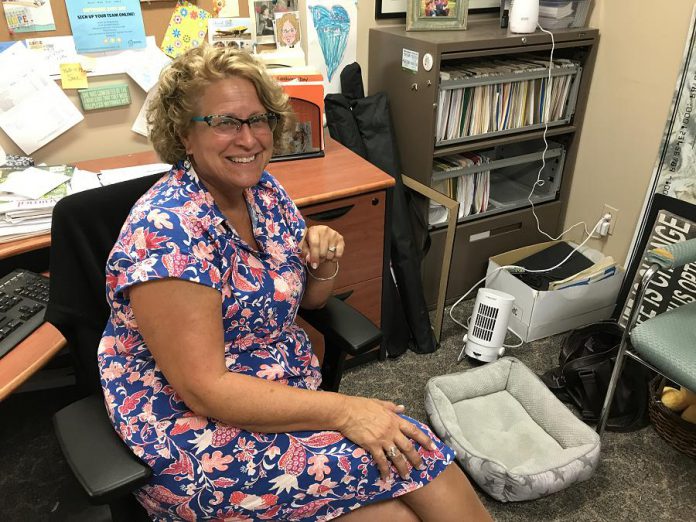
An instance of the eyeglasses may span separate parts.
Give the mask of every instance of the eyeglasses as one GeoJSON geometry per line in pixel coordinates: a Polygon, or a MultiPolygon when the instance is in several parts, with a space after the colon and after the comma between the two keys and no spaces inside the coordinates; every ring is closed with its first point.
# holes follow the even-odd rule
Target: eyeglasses
{"type": "Polygon", "coordinates": [[[250,130],[255,134],[262,134],[273,131],[276,127],[278,122],[278,115],[272,112],[252,116],[247,119],[236,118],[228,115],[219,115],[195,116],[190,119],[193,121],[200,122],[204,122],[214,130],[219,133],[229,135],[234,135],[240,132],[243,124],[247,124],[250,130]]]}

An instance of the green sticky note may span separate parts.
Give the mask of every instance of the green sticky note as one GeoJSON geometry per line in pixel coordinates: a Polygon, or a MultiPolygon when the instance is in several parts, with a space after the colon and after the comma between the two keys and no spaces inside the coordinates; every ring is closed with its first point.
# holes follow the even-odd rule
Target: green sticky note
{"type": "Polygon", "coordinates": [[[127,84],[111,84],[108,85],[78,90],[79,97],[84,111],[94,110],[129,105],[131,101],[129,89],[127,84]]]}

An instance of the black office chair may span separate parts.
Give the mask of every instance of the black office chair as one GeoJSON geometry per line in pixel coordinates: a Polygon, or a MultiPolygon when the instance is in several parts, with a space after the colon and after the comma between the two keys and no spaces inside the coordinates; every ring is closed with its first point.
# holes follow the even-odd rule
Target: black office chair
{"type": "MultiPolygon", "coordinates": [[[[46,319],[59,329],[68,342],[74,361],[78,386],[85,397],[57,412],[54,417],[54,428],[65,458],[93,504],[109,504],[112,519],[128,521],[148,519],[145,513],[130,492],[148,482],[151,472],[128,448],[117,435],[107,416],[99,381],[96,361],[98,344],[109,314],[105,296],[105,266],[108,255],[133,204],[160,176],[154,175],[91,190],[66,197],[57,204],[53,212],[50,259],[51,286],[46,319]]],[[[365,317],[350,306],[335,298],[331,298],[324,309],[299,312],[305,320],[324,335],[326,347],[322,367],[324,389],[337,390],[340,382],[345,354],[361,355],[381,343],[381,331],[365,317]]]]}

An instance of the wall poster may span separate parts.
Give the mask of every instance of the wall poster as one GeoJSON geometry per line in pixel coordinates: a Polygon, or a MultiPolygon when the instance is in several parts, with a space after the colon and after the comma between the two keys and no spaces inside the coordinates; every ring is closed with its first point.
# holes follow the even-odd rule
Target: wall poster
{"type": "Polygon", "coordinates": [[[65,0],[76,50],[79,54],[106,51],[115,51],[140,48],[146,48],[146,40],[141,9],[139,0],[65,0]]]}

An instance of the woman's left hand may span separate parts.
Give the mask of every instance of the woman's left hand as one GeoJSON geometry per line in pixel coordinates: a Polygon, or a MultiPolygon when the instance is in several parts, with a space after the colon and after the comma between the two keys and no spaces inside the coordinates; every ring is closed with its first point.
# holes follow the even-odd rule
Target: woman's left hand
{"type": "Polygon", "coordinates": [[[345,246],[343,236],[331,228],[324,225],[316,225],[308,228],[300,244],[302,255],[308,266],[314,269],[318,268],[321,264],[327,261],[337,262],[342,257],[345,246]]]}

